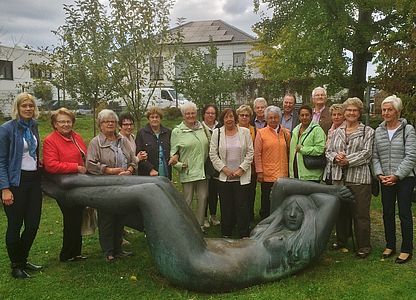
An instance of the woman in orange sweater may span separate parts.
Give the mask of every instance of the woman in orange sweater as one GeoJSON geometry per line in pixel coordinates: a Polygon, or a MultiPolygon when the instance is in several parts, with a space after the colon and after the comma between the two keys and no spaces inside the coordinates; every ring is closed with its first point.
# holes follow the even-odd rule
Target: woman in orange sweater
{"type": "Polygon", "coordinates": [[[273,185],[276,180],[281,177],[288,177],[288,151],[290,143],[290,132],[285,128],[280,125],[280,121],[282,114],[280,108],[273,106],[268,106],[265,111],[265,115],[267,123],[266,127],[257,131],[255,142],[255,164],[258,181],[261,183],[261,203],[260,216],[262,220],[270,215],[270,192],[273,185]]]}

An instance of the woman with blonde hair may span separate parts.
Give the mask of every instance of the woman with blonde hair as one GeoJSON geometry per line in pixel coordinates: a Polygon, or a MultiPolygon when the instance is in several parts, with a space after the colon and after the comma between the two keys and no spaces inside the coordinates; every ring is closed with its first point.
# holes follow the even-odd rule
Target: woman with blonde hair
{"type": "Polygon", "coordinates": [[[41,180],[39,169],[39,147],[40,141],[36,119],[39,113],[34,96],[24,91],[15,97],[12,108],[12,120],[0,125],[0,185],[2,202],[7,219],[6,240],[6,246],[12,269],[11,276],[22,280],[31,276],[25,271],[37,271],[43,268],[27,261],[31,247],[36,236],[40,221],[42,201],[41,180]],[[21,231],[23,224],[25,228],[21,231]]]}
{"type": "Polygon", "coordinates": [[[371,189],[371,175],[369,163],[370,163],[372,154],[374,131],[371,127],[363,125],[360,121],[360,117],[363,111],[363,102],[358,98],[349,98],[343,103],[345,108],[345,122],[338,127],[333,133],[332,139],[329,147],[326,151],[326,156],[328,161],[333,162],[332,171],[332,180],[334,184],[344,185],[350,188],[354,196],[355,202],[351,204],[342,203],[340,209],[336,225],[337,242],[333,246],[334,249],[346,249],[348,239],[352,234],[352,219],[354,224],[354,231],[358,249],[355,255],[360,258],[366,258],[371,251],[370,234],[370,211],[371,189]]]}

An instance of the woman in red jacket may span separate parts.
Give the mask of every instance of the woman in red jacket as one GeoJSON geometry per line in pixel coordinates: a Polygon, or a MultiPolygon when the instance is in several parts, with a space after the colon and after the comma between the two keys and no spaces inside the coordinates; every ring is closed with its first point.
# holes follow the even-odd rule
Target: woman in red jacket
{"type": "MultiPolygon", "coordinates": [[[[43,160],[45,169],[48,173],[55,174],[86,173],[85,163],[86,147],[80,135],[73,131],[73,126],[75,122],[75,116],[73,112],[65,108],[61,108],[51,113],[51,124],[55,130],[45,138],[43,146],[43,160]]],[[[58,203],[63,215],[63,245],[60,254],[60,261],[64,262],[85,259],[81,254],[82,239],[81,232],[82,215],[84,207],[79,205],[75,206],[68,206],[58,201],[58,203]]]]}

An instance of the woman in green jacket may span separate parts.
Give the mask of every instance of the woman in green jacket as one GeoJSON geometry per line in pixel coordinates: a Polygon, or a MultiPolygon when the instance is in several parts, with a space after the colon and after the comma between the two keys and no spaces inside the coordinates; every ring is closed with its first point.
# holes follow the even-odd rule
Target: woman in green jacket
{"type": "Polygon", "coordinates": [[[203,230],[204,219],[208,193],[208,181],[205,174],[204,165],[206,159],[208,155],[209,144],[207,135],[202,124],[197,119],[197,107],[192,101],[181,106],[181,112],[183,117],[183,121],[177,127],[172,130],[171,139],[171,149],[170,153],[172,158],[169,162],[179,173],[179,179],[182,184],[184,197],[188,205],[191,206],[194,192],[196,193],[198,204],[197,202],[196,217],[198,222],[203,230]]]}
{"type": "Polygon", "coordinates": [[[320,182],[323,173],[323,169],[307,169],[304,164],[303,155],[309,155],[318,156],[324,153],[325,149],[326,137],[322,128],[316,123],[312,121],[312,109],[308,105],[304,105],[299,108],[299,116],[300,124],[295,127],[292,133],[290,146],[289,167],[289,173],[291,178],[296,178],[306,180],[320,182]]]}

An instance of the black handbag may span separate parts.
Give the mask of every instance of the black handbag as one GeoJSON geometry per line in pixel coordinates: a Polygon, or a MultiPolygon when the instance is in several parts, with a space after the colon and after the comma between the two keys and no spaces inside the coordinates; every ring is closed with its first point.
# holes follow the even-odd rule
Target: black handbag
{"type": "Polygon", "coordinates": [[[214,168],[212,163],[209,157],[208,156],[204,164],[205,176],[218,177],[219,176],[219,172],[214,168]]]}
{"type": "MultiPolygon", "coordinates": [[[[323,154],[315,156],[311,155],[303,155],[303,159],[304,165],[307,169],[324,169],[326,165],[327,161],[326,160],[325,151],[323,154]]],[[[302,146],[303,144],[303,143],[311,132],[312,132],[313,128],[306,134],[306,135],[301,144],[302,146]]]]}
{"type": "MultiPolygon", "coordinates": [[[[205,161],[204,165],[204,169],[206,177],[212,177],[216,178],[220,176],[219,175],[220,172],[216,170],[213,166],[212,162],[209,156],[208,156],[205,161]]],[[[220,129],[218,129],[218,149],[219,149],[220,131],[220,129]]],[[[207,137],[208,141],[210,141],[210,138],[204,126],[204,130],[207,137]]]]}
{"type": "Polygon", "coordinates": [[[380,183],[378,177],[374,175],[371,165],[369,165],[371,178],[371,192],[373,196],[378,196],[380,192],[380,183]]]}
{"type": "Polygon", "coordinates": [[[307,155],[303,155],[303,160],[304,164],[307,169],[324,169],[326,165],[326,158],[325,154],[322,154],[318,156],[307,155]]]}

